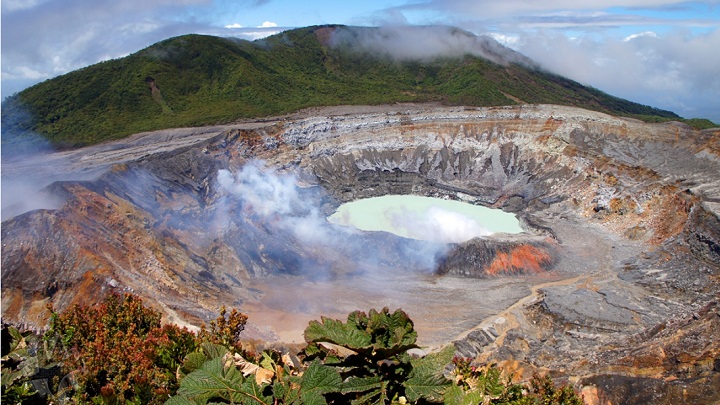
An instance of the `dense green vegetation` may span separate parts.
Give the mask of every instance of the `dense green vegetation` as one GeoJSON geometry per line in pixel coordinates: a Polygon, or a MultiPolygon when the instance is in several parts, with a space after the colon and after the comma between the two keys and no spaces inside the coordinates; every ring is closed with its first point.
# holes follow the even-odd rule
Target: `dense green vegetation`
{"type": "Polygon", "coordinates": [[[38,84],[7,99],[2,106],[3,144],[26,139],[33,133],[40,134],[57,147],[75,147],[123,137],[136,132],[165,128],[223,123],[239,119],[285,113],[311,106],[433,101],[478,106],[509,105],[519,103],[551,103],[577,106],[618,115],[655,120],[680,119],[676,114],[614,97],[559,76],[516,64],[504,66],[473,56],[422,61],[396,61],[386,55],[371,54],[349,46],[328,46],[327,30],[345,27],[312,27],[292,30],[255,42],[198,35],[188,35],[165,40],[129,56],[93,65],[38,84]]]}
{"type": "Polygon", "coordinates": [[[569,387],[558,388],[549,377],[534,376],[528,385],[517,384],[494,365],[476,365],[472,359],[454,357],[455,348],[451,345],[440,351],[422,356],[415,354],[417,334],[409,317],[401,309],[351,313],[345,322],[326,318],[310,322],[305,331],[306,346],[297,355],[270,349],[258,353],[245,349],[239,339],[248,317],[234,310],[221,309],[220,316],[197,334],[173,325],[160,325],[160,313],[144,306],[137,296],[110,295],[105,301],[89,307],[76,306],[61,314],[53,311],[49,330],[42,336],[29,332],[21,333],[12,326],[3,326],[2,371],[2,403],[40,403],[157,404],[178,405],[220,403],[255,404],[431,404],[582,404],[581,398],[569,387]]]}

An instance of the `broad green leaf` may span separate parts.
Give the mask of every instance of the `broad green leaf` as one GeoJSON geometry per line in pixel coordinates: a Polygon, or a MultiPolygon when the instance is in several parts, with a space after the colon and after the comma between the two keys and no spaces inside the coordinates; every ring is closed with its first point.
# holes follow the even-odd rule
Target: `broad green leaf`
{"type": "Polygon", "coordinates": [[[14,371],[10,371],[2,370],[4,371],[0,374],[0,378],[3,386],[8,387],[14,383],[17,380],[23,377],[23,375],[22,370],[14,371]]]}
{"type": "Polygon", "coordinates": [[[324,394],[332,392],[340,392],[342,388],[342,379],[336,368],[323,365],[317,360],[314,360],[303,374],[301,381],[301,389],[303,393],[314,392],[324,394]]]}
{"type": "Polygon", "coordinates": [[[380,313],[374,309],[370,311],[366,330],[373,334],[375,349],[388,349],[402,346],[413,347],[417,338],[417,334],[414,330],[414,325],[405,312],[399,309],[391,314],[386,306],[380,313]]]}
{"type": "Polygon", "coordinates": [[[22,343],[24,342],[24,338],[17,328],[13,327],[8,327],[7,329],[12,339],[10,346],[10,350],[13,351],[22,343]]]}
{"type": "Polygon", "coordinates": [[[301,399],[299,403],[305,405],[327,405],[327,401],[322,394],[315,392],[303,392],[301,395],[301,399]]]}
{"type": "Polygon", "coordinates": [[[193,352],[186,355],[180,368],[181,373],[187,374],[200,368],[204,363],[208,359],[205,354],[198,352],[193,352]]]}
{"type": "Polygon", "coordinates": [[[350,401],[352,405],[378,404],[383,405],[389,402],[389,398],[387,394],[387,382],[382,381],[378,389],[372,391],[350,401]]]}
{"type": "Polygon", "coordinates": [[[273,395],[267,396],[263,394],[263,387],[257,384],[254,378],[248,378],[242,385],[242,391],[233,394],[232,398],[234,402],[251,405],[272,404],[273,400],[273,395]]]}
{"type": "Polygon", "coordinates": [[[228,349],[224,346],[207,342],[205,342],[200,345],[203,352],[204,352],[208,359],[212,359],[222,357],[228,352],[228,349]]]}
{"type": "Polygon", "coordinates": [[[287,378],[282,381],[276,380],[273,385],[273,391],[274,397],[281,401],[279,403],[289,404],[294,403],[300,400],[300,389],[299,380],[294,376],[291,378],[287,378]]]}
{"type": "Polygon", "coordinates": [[[351,405],[379,404],[384,404],[384,402],[380,402],[380,398],[382,398],[381,394],[381,390],[375,390],[365,394],[357,398],[351,400],[351,405]]]}
{"type": "Polygon", "coordinates": [[[187,398],[182,396],[177,395],[168,399],[164,404],[167,405],[197,405],[196,403],[191,400],[187,398]]]}
{"type": "Polygon", "coordinates": [[[311,343],[322,342],[328,342],[343,346],[355,350],[370,347],[372,340],[372,336],[365,331],[361,331],[350,325],[342,323],[341,321],[323,317],[322,323],[315,321],[311,321],[305,330],[304,334],[306,342],[311,343]]]}
{"type": "Polygon", "coordinates": [[[349,314],[347,320],[347,324],[350,325],[359,330],[365,330],[367,326],[368,321],[368,317],[364,312],[360,311],[354,311],[349,314]]]}
{"type": "Polygon", "coordinates": [[[275,372],[277,364],[266,351],[262,352],[262,358],[260,362],[260,366],[265,369],[268,370],[275,372]]]}
{"type": "Polygon", "coordinates": [[[483,403],[484,397],[481,392],[474,390],[467,393],[461,386],[453,385],[445,391],[443,402],[446,405],[473,405],[483,403]]]}
{"type": "Polygon", "coordinates": [[[355,377],[351,377],[342,383],[342,387],[341,392],[344,394],[354,392],[364,392],[370,390],[376,390],[382,387],[382,380],[380,376],[374,376],[370,377],[365,377],[361,378],[355,377]]]}
{"type": "Polygon", "coordinates": [[[242,376],[239,372],[231,373],[226,377],[221,357],[204,362],[204,364],[199,369],[192,372],[183,379],[178,390],[178,394],[186,397],[198,403],[203,404],[214,398],[221,398],[225,400],[229,400],[232,393],[241,390],[242,376]]]}
{"type": "Polygon", "coordinates": [[[445,391],[452,383],[443,374],[444,367],[451,362],[455,352],[455,346],[449,345],[441,351],[436,353],[432,353],[420,359],[413,359],[411,363],[413,367],[408,379],[405,383],[406,394],[408,401],[415,402],[422,398],[432,401],[439,402],[443,400],[443,395],[445,391]]]}
{"type": "Polygon", "coordinates": [[[303,350],[303,352],[307,358],[311,358],[321,353],[322,352],[316,343],[309,343],[308,344],[303,350]]]}
{"type": "Polygon", "coordinates": [[[24,377],[29,377],[37,373],[40,367],[39,365],[39,361],[38,357],[29,357],[24,360],[20,366],[19,370],[21,371],[24,377]]]}
{"type": "Polygon", "coordinates": [[[182,381],[178,390],[178,395],[182,396],[199,404],[205,404],[214,399],[245,404],[267,404],[272,402],[272,398],[262,395],[262,388],[258,386],[252,378],[245,379],[233,364],[226,368],[221,358],[217,357],[207,361],[198,369],[187,375],[182,381]]]}

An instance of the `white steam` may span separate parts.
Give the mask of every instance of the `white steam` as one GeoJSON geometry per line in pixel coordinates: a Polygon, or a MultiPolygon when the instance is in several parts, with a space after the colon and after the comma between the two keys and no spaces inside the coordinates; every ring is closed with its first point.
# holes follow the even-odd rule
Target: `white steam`
{"type": "MultiPolygon", "coordinates": [[[[320,207],[325,196],[320,188],[304,189],[299,186],[296,176],[265,168],[262,162],[250,162],[234,173],[228,170],[219,170],[217,178],[221,191],[240,202],[240,211],[223,213],[229,221],[236,221],[243,216],[258,224],[276,240],[282,240],[288,236],[294,238],[294,243],[301,246],[315,258],[307,263],[297,263],[299,270],[321,266],[317,258],[329,255],[341,258],[346,270],[364,272],[390,262],[401,263],[403,268],[413,271],[427,272],[435,270],[438,258],[446,252],[447,245],[426,240],[396,239],[388,242],[389,234],[378,234],[374,237],[350,227],[330,223],[320,207]]],[[[305,253],[299,255],[299,261],[307,260],[305,253]]],[[[455,220],[442,219],[442,213],[437,221],[451,222],[455,220]]],[[[411,218],[397,218],[400,222],[414,220],[411,218]]]]}
{"type": "MultiPolygon", "coordinates": [[[[53,148],[45,138],[36,134],[26,133],[19,137],[15,137],[11,132],[3,133],[2,156],[2,172],[0,179],[1,220],[4,221],[27,212],[40,209],[59,209],[63,204],[65,199],[44,189],[55,181],[67,180],[84,178],[77,173],[71,173],[69,161],[58,154],[52,154],[53,148]]],[[[17,117],[21,119],[28,116],[26,111],[17,111],[17,117]]]]}
{"type": "Polygon", "coordinates": [[[474,219],[460,213],[451,211],[437,206],[432,206],[422,212],[410,211],[388,210],[385,215],[392,226],[408,237],[416,239],[445,243],[457,243],[464,242],[473,238],[490,235],[490,231],[474,219]]]}
{"type": "Polygon", "coordinates": [[[59,209],[65,201],[60,197],[45,191],[43,187],[49,184],[49,181],[26,177],[18,178],[8,178],[4,175],[1,182],[1,216],[1,220],[4,221],[16,216],[33,210],[44,209],[59,209]]]}
{"type": "Polygon", "coordinates": [[[314,206],[309,200],[303,198],[297,185],[295,176],[288,174],[281,174],[262,167],[262,162],[252,162],[247,164],[238,172],[234,176],[229,170],[219,170],[218,175],[218,181],[222,189],[240,198],[245,206],[265,219],[275,221],[280,227],[289,231],[299,240],[312,243],[323,243],[331,239],[324,216],[320,213],[319,208],[314,206]]]}

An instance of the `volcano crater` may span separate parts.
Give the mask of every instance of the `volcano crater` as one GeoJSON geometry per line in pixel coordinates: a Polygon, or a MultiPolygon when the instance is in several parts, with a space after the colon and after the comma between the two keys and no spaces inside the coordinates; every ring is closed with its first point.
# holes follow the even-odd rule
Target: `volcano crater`
{"type": "MultiPolygon", "coordinates": [[[[3,165],[3,175],[24,173],[31,178],[61,176],[45,190],[65,200],[60,209],[30,211],[5,220],[2,229],[3,318],[42,327],[48,317],[42,305],[51,301],[58,309],[98,299],[111,291],[130,291],[147,298],[170,321],[194,326],[212,318],[220,305],[236,306],[251,317],[245,337],[299,343],[306,323],[322,315],[341,318],[353,310],[387,306],[404,308],[415,322],[422,344],[433,346],[452,341],[463,356],[481,356],[490,361],[520,361],[523,370],[560,369],[571,375],[642,375],[642,365],[631,360],[654,350],[678,350],[687,330],[715,330],[719,321],[709,315],[720,292],[720,224],[717,203],[720,199],[718,130],[697,131],[678,123],[648,124],[574,108],[547,105],[492,108],[441,107],[434,105],[397,105],[372,107],[315,109],[276,119],[212,127],[160,131],[88,148],[3,165]],[[499,234],[454,244],[411,240],[383,232],[348,231],[325,220],[341,203],[392,194],[437,197],[497,208],[517,214],[525,232],[517,235],[499,234]],[[86,182],[66,180],[89,172],[102,174],[86,182]]],[[[719,377],[702,367],[720,356],[720,347],[711,333],[694,336],[706,345],[682,358],[682,365],[668,361],[654,370],[658,379],[674,376],[682,368],[706,379],[697,384],[703,390],[719,377]]]]}

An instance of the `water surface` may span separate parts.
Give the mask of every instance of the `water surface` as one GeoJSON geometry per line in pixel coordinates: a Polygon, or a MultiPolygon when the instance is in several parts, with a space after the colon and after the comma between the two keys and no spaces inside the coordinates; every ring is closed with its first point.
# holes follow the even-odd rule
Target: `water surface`
{"type": "Polygon", "coordinates": [[[520,233],[522,229],[515,215],[504,211],[452,200],[411,195],[388,195],[379,197],[358,200],[343,204],[327,219],[331,222],[367,231],[385,231],[404,237],[439,242],[456,243],[466,241],[475,237],[487,236],[497,232],[520,233]]]}

